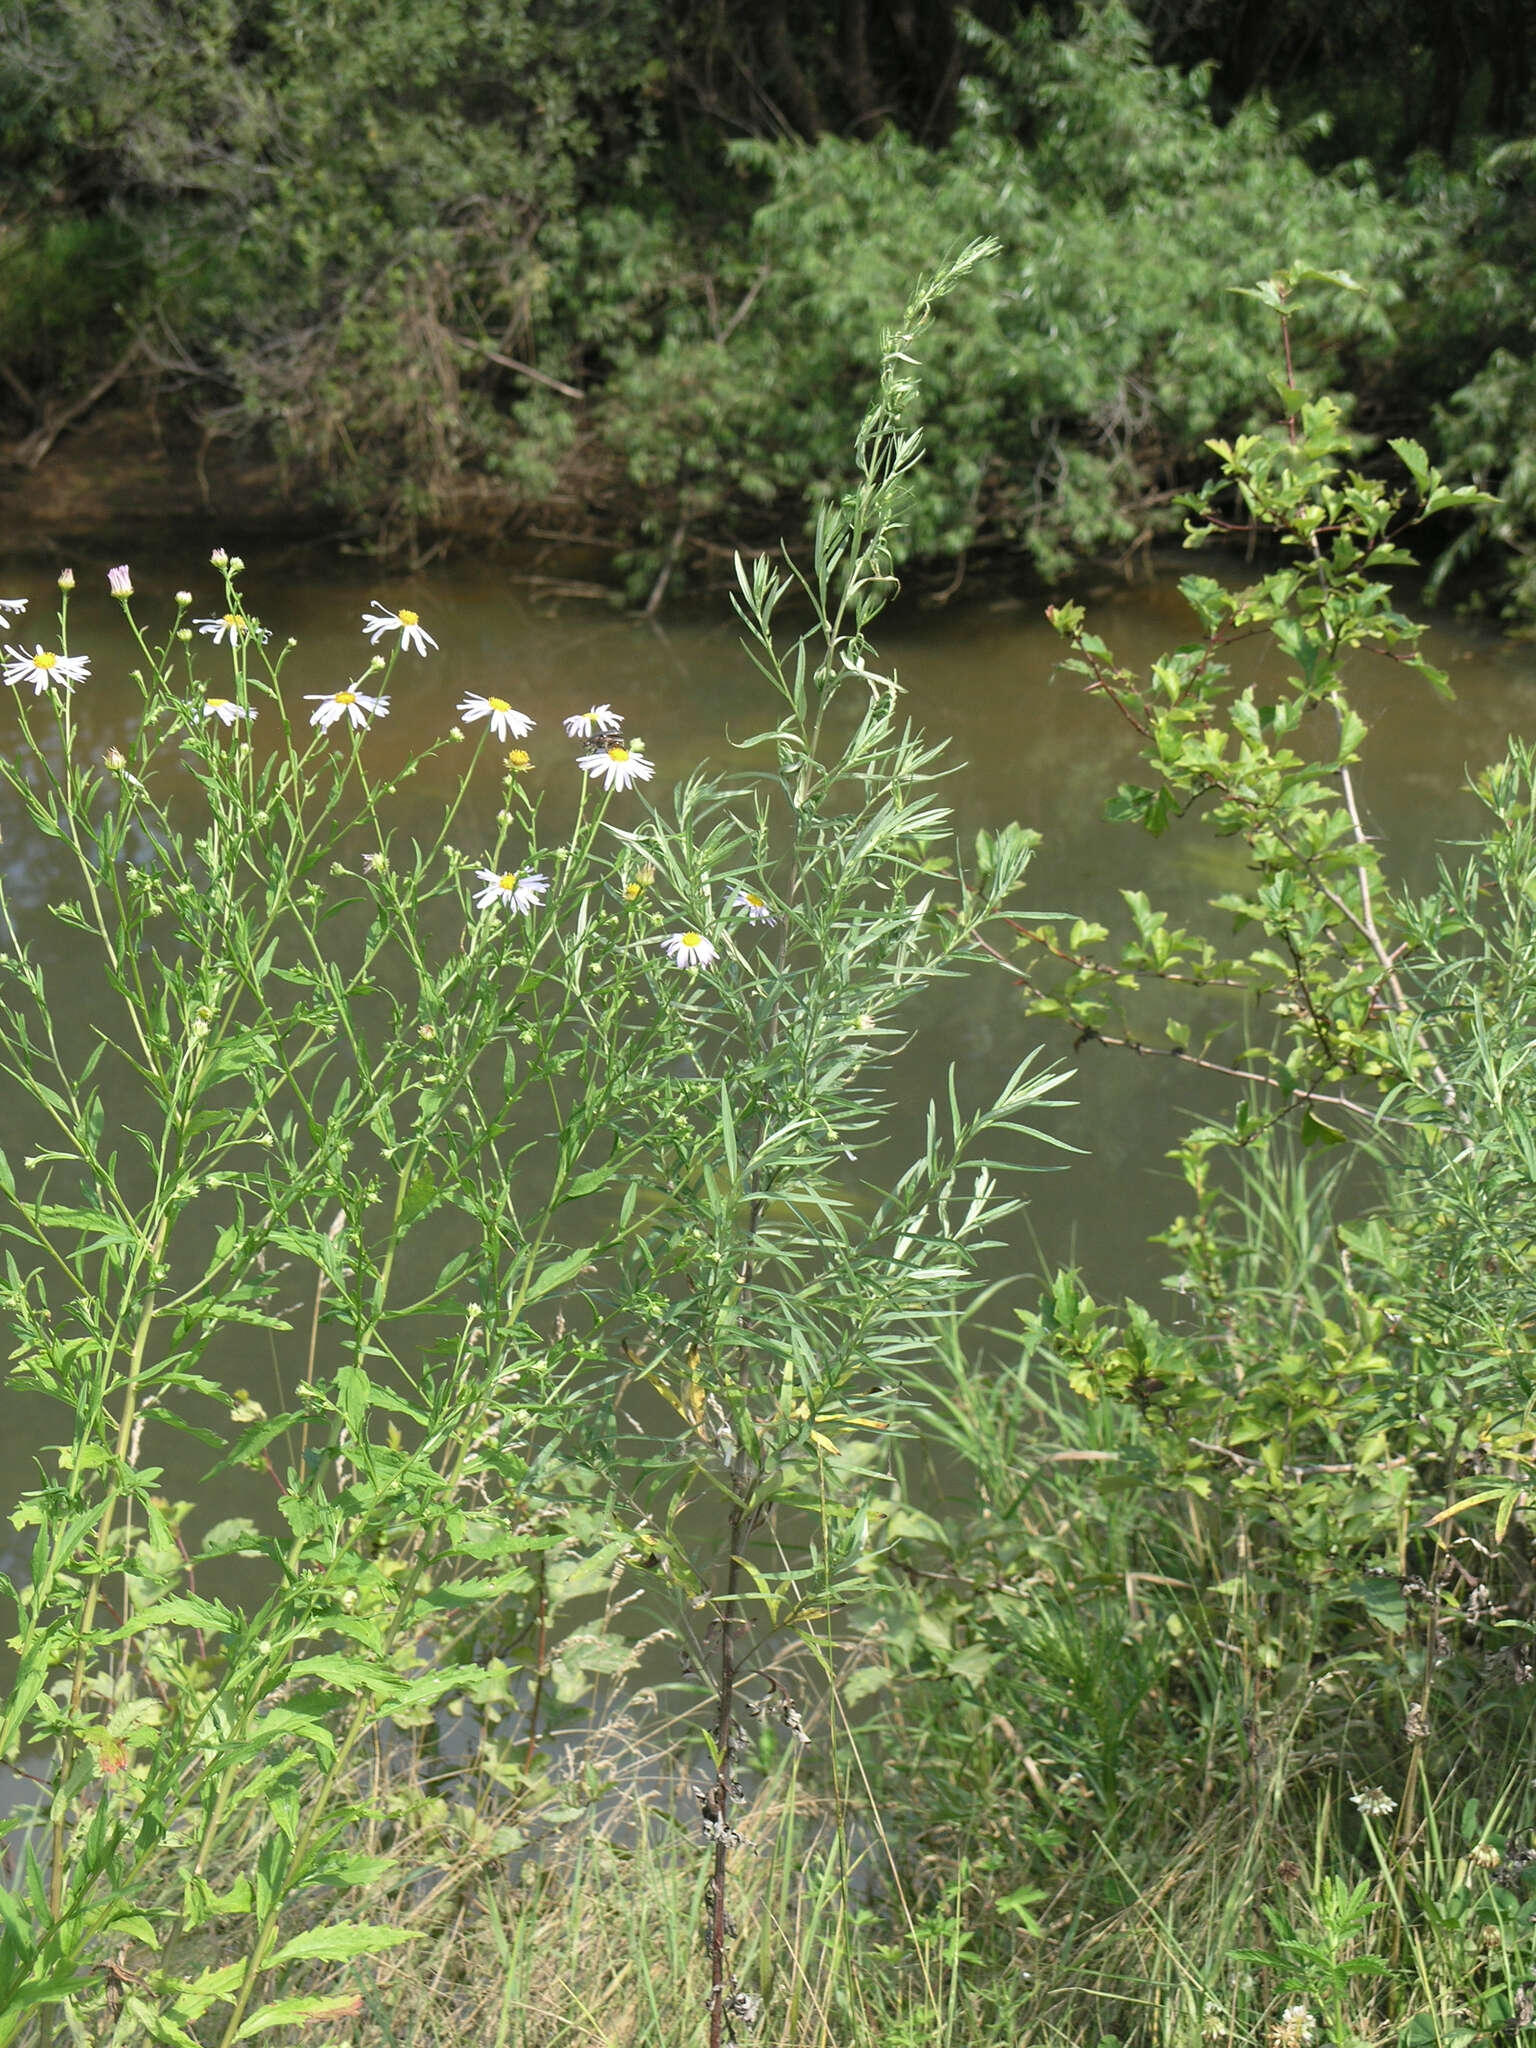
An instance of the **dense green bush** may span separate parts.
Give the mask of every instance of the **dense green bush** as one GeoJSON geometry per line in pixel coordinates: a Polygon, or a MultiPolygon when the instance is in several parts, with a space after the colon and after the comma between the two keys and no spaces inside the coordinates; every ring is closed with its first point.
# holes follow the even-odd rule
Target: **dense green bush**
{"type": "MultiPolygon", "coordinates": [[[[83,0],[13,1],[0,47],[0,347],[6,408],[24,437],[138,346],[124,374],[179,394],[205,427],[270,442],[297,498],[325,497],[382,544],[414,547],[435,525],[495,526],[572,504],[631,548],[620,564],[635,589],[719,545],[719,523],[771,540],[788,507],[847,484],[843,423],[874,363],[874,335],[902,306],[913,253],[994,233],[1003,256],[965,295],[924,395],[940,458],[923,479],[907,547],[952,556],[980,542],[1022,549],[1048,574],[1085,552],[1124,553],[1169,524],[1168,492],[1202,464],[1205,436],[1240,430],[1264,403],[1269,367],[1260,323],[1226,291],[1231,275],[1306,260],[1367,281],[1369,297],[1332,306],[1310,344],[1365,396],[1364,419],[1438,430],[1466,474],[1509,484],[1500,520],[1474,529],[1523,561],[1530,521],[1521,403],[1530,357],[1530,215],[1510,144],[1488,169],[1420,157],[1385,190],[1365,162],[1317,168],[1326,118],[1279,119],[1262,95],[1224,99],[1209,67],[1154,64],[1150,35],[1123,0],[1095,0],[1072,29],[1056,10],[988,9],[996,29],[945,12],[941,119],[918,116],[923,57],[900,24],[870,42],[868,76],[810,6],[775,40],[771,22],[739,22],[732,69],[714,16],[632,0],[602,10],[524,0],[436,0],[418,7],[252,0],[191,14],[158,0],[106,12],[83,0]],[[851,110],[842,133],[820,116],[839,98],[851,110]]],[[[1190,24],[1158,20],[1157,34],[1185,55],[1190,24]]]]}
{"type": "MultiPolygon", "coordinates": [[[[1399,535],[1444,503],[1447,489],[1412,442],[1397,443],[1420,502],[1348,470],[1334,407],[1289,392],[1287,433],[1221,448],[1224,479],[1200,495],[1191,541],[1221,526],[1269,536],[1286,562],[1240,590],[1190,576],[1191,637],[1143,676],[1120,664],[1072,605],[1057,610],[1074,671],[1143,734],[1150,781],[1109,797],[1109,817],[1149,833],[1205,831],[1243,846],[1242,885],[1212,901],[1209,925],[1183,930],[1134,889],[1123,944],[1097,924],[1026,929],[1037,1014],[1067,1017],[1086,1039],[1215,1067],[1241,1084],[1228,1115],[1194,1128],[1176,1150],[1193,1200],[1169,1228],[1166,1303],[1092,1301],[1073,1273],[1056,1274],[993,1377],[975,1373],[976,1330],[955,1330],[948,1375],[932,1384],[931,1462],[893,1496],[888,1566],[865,1611],[873,1650],[852,1688],[876,1697],[886,1738],[880,1782],[930,1909],[966,1917],[973,1993],[1017,2034],[1178,2041],[1473,2043],[1528,2020],[1536,1909],[1524,1879],[1535,1810],[1528,1708],[1536,1595],[1528,1506],[1536,1427],[1530,1246],[1536,1213],[1536,1103],[1530,1069],[1536,994],[1536,755],[1521,741],[1477,780],[1487,828],[1416,895],[1389,873],[1360,825],[1352,767],[1369,736],[1346,698],[1352,664],[1371,650],[1427,671],[1383,573],[1405,558],[1399,535]],[[1225,650],[1262,633],[1274,644],[1264,684],[1233,690],[1225,650]],[[996,1989],[1022,1963],[1038,1976],[1026,2001],[996,1989]]],[[[1280,277],[1259,292],[1287,323],[1299,279],[1280,277]]]]}

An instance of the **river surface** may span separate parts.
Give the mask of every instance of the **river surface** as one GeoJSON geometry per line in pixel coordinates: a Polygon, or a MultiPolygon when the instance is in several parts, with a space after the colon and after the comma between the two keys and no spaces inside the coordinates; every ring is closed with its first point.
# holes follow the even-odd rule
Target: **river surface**
{"type": "MultiPolygon", "coordinates": [[[[440,644],[439,654],[396,667],[391,717],[368,737],[370,756],[387,767],[444,730],[464,689],[503,694],[538,720],[554,777],[571,775],[558,718],[597,701],[612,701],[659,765],[658,788],[708,757],[727,763],[730,738],[761,730],[775,715],[724,599],[698,602],[652,626],[582,601],[543,602],[505,565],[449,561],[413,578],[388,577],[317,551],[252,551],[243,582],[249,608],[297,647],[284,678],[293,695],[337,688],[363,665],[360,615],[371,599],[414,607],[440,644]]],[[[1241,850],[1193,832],[1159,841],[1102,821],[1104,799],[1136,772],[1133,739],[1107,706],[1055,671],[1061,645],[1042,617],[1042,600],[992,597],[939,609],[907,604],[890,614],[875,635],[929,736],[953,735],[951,798],[963,847],[978,828],[1017,819],[1043,834],[1024,914],[1070,910],[1126,930],[1120,887],[1144,887],[1181,921],[1240,875],[1241,850]]],[[[1050,1175],[1029,1183],[1030,1205],[998,1267],[1021,1305],[1034,1299],[1033,1277],[1057,1262],[1076,1260],[1096,1293],[1155,1290],[1164,1257],[1146,1241],[1180,1206],[1181,1189],[1162,1156],[1213,1085],[1180,1065],[1090,1046],[1075,1054],[1065,1036],[1028,1019],[1010,976],[1003,969],[941,986],[914,1020],[916,1033],[898,1071],[899,1101],[886,1157],[894,1176],[918,1146],[928,1096],[943,1092],[953,1062],[962,1101],[982,1098],[1036,1044],[1075,1068],[1070,1107],[1051,1113],[1049,1127],[1081,1156],[1023,1147],[1050,1175]]],[[[1471,835],[1480,816],[1465,777],[1502,751],[1508,735],[1536,730],[1536,654],[1485,628],[1436,620],[1426,651],[1451,673],[1457,699],[1448,705],[1385,661],[1354,679],[1359,708],[1375,723],[1360,784],[1370,827],[1384,843],[1388,862],[1427,882],[1437,841],[1471,835]]],[[[136,659],[100,562],[79,554],[70,646],[93,657],[93,678],[76,693],[82,745],[99,754],[124,735],[138,699],[128,675],[136,659]]],[[[85,1008],[91,999],[90,962],[46,911],[48,864],[10,805],[4,807],[1,855],[23,934],[45,966],[56,1008],[85,1008]]],[[[1094,628],[1134,667],[1192,636],[1172,560],[1155,581],[1083,591],[1094,628]]],[[[193,590],[197,615],[224,609],[204,538],[146,542],[133,562],[137,612],[157,640],[178,586],[193,590]]],[[[37,1450],[67,1432],[68,1418],[36,1397],[11,1394],[0,1434],[0,1510],[35,1481],[37,1450]]],[[[53,572],[0,554],[0,596],[27,596],[30,609],[5,636],[15,643],[52,642],[53,572]]],[[[191,1443],[173,1449],[163,1485],[171,1498],[193,1494],[205,1455],[191,1443]]],[[[205,641],[200,674],[216,682],[224,656],[205,641]]],[[[0,1099],[0,1143],[9,1143],[15,1113],[0,1099]]]]}

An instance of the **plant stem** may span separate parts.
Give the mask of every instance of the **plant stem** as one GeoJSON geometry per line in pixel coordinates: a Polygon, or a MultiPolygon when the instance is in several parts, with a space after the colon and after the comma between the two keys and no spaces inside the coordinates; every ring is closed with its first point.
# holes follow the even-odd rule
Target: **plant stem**
{"type": "Polygon", "coordinates": [[[739,1500],[734,1504],[729,1525],[729,1558],[725,1595],[717,1610],[720,1629],[720,1657],[716,1728],[717,1776],[709,1797],[709,1806],[721,1832],[715,1841],[711,1898],[710,1954],[711,1958],[710,2048],[721,2048],[724,2018],[727,1903],[727,1840],[731,1787],[731,1747],[734,1713],[735,1666],[733,1632],[738,1623],[737,1600],[740,1566],[739,1555],[746,1517],[746,1505],[739,1500]]]}

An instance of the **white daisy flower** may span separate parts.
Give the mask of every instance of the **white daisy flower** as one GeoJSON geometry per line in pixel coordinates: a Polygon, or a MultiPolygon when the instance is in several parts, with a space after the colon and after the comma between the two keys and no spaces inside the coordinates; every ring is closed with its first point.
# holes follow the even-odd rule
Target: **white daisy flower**
{"type": "Polygon", "coordinates": [[[89,672],[89,656],[71,657],[45,650],[39,645],[30,656],[23,649],[7,644],[4,649],[3,682],[11,687],[30,681],[33,685],[35,695],[40,695],[50,688],[61,684],[67,689],[86,678],[89,672]]]}
{"type": "Polygon", "coordinates": [[[0,615],[19,616],[27,607],[28,599],[24,598],[0,598],[0,615]]]}
{"type": "Polygon", "coordinates": [[[776,921],[765,898],[757,892],[743,887],[736,889],[727,904],[727,909],[741,912],[751,924],[775,925],[776,921]]]}
{"type": "Polygon", "coordinates": [[[468,693],[456,708],[467,722],[489,717],[492,734],[499,742],[511,738],[525,738],[533,728],[535,721],[513,708],[508,701],[500,697],[468,693]]]}
{"type": "Polygon", "coordinates": [[[253,719],[256,714],[253,710],[242,706],[233,700],[223,697],[209,696],[204,703],[202,713],[204,719],[216,718],[227,727],[233,727],[240,721],[253,719]]]}
{"type": "Polygon", "coordinates": [[[608,790],[627,790],[635,781],[647,781],[655,774],[654,764],[643,757],[641,743],[637,741],[629,745],[612,740],[606,747],[579,757],[577,765],[591,777],[600,777],[608,790]]]}
{"type": "Polygon", "coordinates": [[[502,906],[515,915],[526,915],[537,907],[547,893],[550,884],[541,873],[504,872],[484,868],[476,870],[477,879],[485,885],[475,897],[475,907],[483,911],[502,906]]]}
{"type": "Polygon", "coordinates": [[[567,735],[573,738],[597,738],[616,733],[621,729],[623,721],[621,716],[613,712],[609,704],[605,703],[593,707],[585,713],[566,717],[563,722],[567,735]]]}
{"type": "Polygon", "coordinates": [[[325,730],[345,718],[358,730],[365,729],[371,717],[383,717],[388,715],[389,700],[387,696],[375,697],[350,689],[343,689],[334,693],[318,695],[306,693],[305,701],[315,702],[318,708],[311,718],[311,724],[325,730]]]}
{"type": "Polygon", "coordinates": [[[220,617],[195,619],[194,623],[199,632],[213,639],[216,645],[227,641],[232,645],[245,635],[263,643],[269,638],[268,631],[256,623],[232,613],[226,613],[220,617]]]}
{"type": "Polygon", "coordinates": [[[413,610],[403,608],[398,612],[391,612],[375,599],[372,603],[376,609],[362,615],[364,629],[371,644],[376,645],[385,634],[398,631],[401,637],[401,647],[425,656],[429,647],[436,649],[438,644],[420,625],[419,615],[413,610]]]}
{"type": "Polygon", "coordinates": [[[717,949],[710,940],[696,931],[685,930],[671,935],[662,941],[664,949],[675,966],[692,970],[710,967],[718,958],[717,949]]]}
{"type": "Polygon", "coordinates": [[[109,568],[108,574],[110,595],[120,598],[130,598],[134,594],[129,564],[109,568]]]}

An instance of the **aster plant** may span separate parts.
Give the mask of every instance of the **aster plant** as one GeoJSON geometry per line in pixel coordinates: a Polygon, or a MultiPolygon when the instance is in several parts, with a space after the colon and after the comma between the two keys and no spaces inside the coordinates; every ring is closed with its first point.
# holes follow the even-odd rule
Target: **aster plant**
{"type": "MultiPolygon", "coordinates": [[[[45,1757],[43,1796],[1,1822],[24,1877],[0,1904],[0,2036],[106,2038],[124,2012],[147,2039],[219,2045],[356,2011],[356,1972],[405,1936],[378,1904],[417,1878],[388,1823],[388,1772],[354,1768],[367,1746],[451,1711],[476,1729],[475,1763],[512,1817],[536,1807],[550,1719],[620,1680],[658,1630],[673,1639],[696,1697],[708,2035],[716,2045],[754,2022],[759,1994],[739,1979],[728,1910],[745,1714],[768,1714],[798,1754],[838,1611],[866,1578],[882,1529],[868,1481],[909,1412],[897,1390],[966,1301],[975,1259],[1013,1203],[987,1154],[1057,1083],[1027,1059],[988,1104],[935,1107],[918,1158],[870,1183],[893,1035],[872,1030],[939,977],[968,971],[1030,860],[1030,836],[1005,828],[976,886],[957,873],[935,746],[913,731],[867,632],[895,587],[891,553],[914,464],[912,350],[933,306],[984,252],[978,245],[921,290],[888,345],[850,496],[821,515],[811,569],[739,566],[739,615],[777,710],[723,781],[701,770],[652,801],[653,762],[610,704],[559,717],[580,751],[531,775],[494,745],[530,717],[491,697],[425,829],[404,785],[423,764],[377,765],[394,665],[437,646],[411,611],[369,611],[360,673],[338,689],[298,693],[221,549],[224,612],[150,636],[124,591],[139,699],[103,764],[79,746],[72,690],[16,691],[17,744],[0,752],[3,795],[49,871],[49,911],[99,960],[100,1004],[67,1016],[21,906],[1,899],[0,1074],[30,1148],[0,1159],[13,1382],[57,1403],[63,1433],[39,1487],[14,1509],[33,1544],[29,1572],[0,1586],[13,1605],[20,1675],[0,1715],[0,1760],[45,1757]],[[169,1504],[153,1448],[174,1427],[208,1446],[206,1497],[169,1504]],[[783,639],[777,617],[792,599],[811,623],[783,639]]],[[[444,688],[441,749],[461,738],[444,688]]]]}

